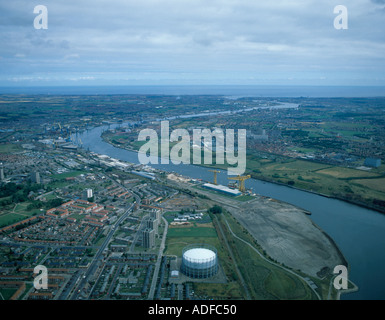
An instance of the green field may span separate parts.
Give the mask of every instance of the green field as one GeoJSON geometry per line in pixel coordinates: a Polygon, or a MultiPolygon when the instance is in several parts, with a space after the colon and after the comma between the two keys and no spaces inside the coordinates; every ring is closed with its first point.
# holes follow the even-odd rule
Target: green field
{"type": "Polygon", "coordinates": [[[13,214],[15,213],[5,213],[1,215],[0,216],[0,227],[2,227],[15,223],[24,219],[25,218],[18,215],[13,214]]]}
{"type": "Polygon", "coordinates": [[[30,203],[31,202],[23,202],[25,203],[20,203],[14,206],[14,212],[10,210],[2,213],[0,216],[0,227],[3,227],[23,220],[34,215],[41,213],[40,209],[27,210],[27,208],[30,203]]]}
{"type": "Polygon", "coordinates": [[[239,201],[249,201],[255,199],[255,197],[247,195],[243,195],[239,196],[233,198],[239,201]]]}
{"type": "Polygon", "coordinates": [[[327,175],[336,178],[340,179],[340,178],[344,179],[345,178],[351,179],[356,178],[368,177],[370,178],[379,176],[378,174],[361,170],[354,169],[341,167],[331,167],[329,168],[323,169],[316,171],[317,173],[327,175]]]}
{"type": "Polygon", "coordinates": [[[15,205],[14,209],[14,213],[16,213],[25,216],[26,218],[36,213],[41,211],[38,209],[28,210],[27,208],[30,203],[31,202],[22,202],[24,203],[19,203],[15,205]]]}
{"type": "Polygon", "coordinates": [[[0,300],[9,300],[18,289],[19,288],[0,288],[0,300]]]}
{"type": "Polygon", "coordinates": [[[186,237],[191,238],[189,237],[197,238],[218,237],[214,228],[206,227],[197,227],[193,226],[191,227],[169,227],[167,235],[168,238],[175,238],[186,237]]]}
{"type": "Polygon", "coordinates": [[[15,152],[19,152],[23,150],[21,146],[16,144],[0,144],[0,154],[5,153],[7,154],[15,152]]]}
{"type": "Polygon", "coordinates": [[[290,185],[297,188],[352,201],[357,201],[361,203],[367,203],[370,207],[375,199],[385,201],[385,181],[384,177],[385,171],[383,167],[367,171],[350,168],[328,165],[306,160],[280,158],[275,160],[263,159],[252,156],[251,161],[247,160],[248,172],[253,178],[290,185]]]}
{"type": "Polygon", "coordinates": [[[245,280],[249,285],[249,289],[252,296],[253,300],[266,299],[281,299],[279,300],[296,299],[303,300],[314,299],[313,294],[310,290],[302,281],[302,280],[290,274],[279,268],[269,264],[261,259],[253,250],[242,242],[236,239],[234,245],[239,258],[242,262],[239,266],[245,280]]]}
{"type": "MultiPolygon", "coordinates": [[[[71,172],[67,172],[59,174],[55,174],[50,177],[54,180],[48,185],[53,189],[58,188],[62,188],[66,187],[71,184],[73,184],[73,181],[68,181],[65,179],[79,176],[81,174],[87,174],[87,172],[83,171],[69,171],[71,172]]],[[[79,189],[83,189],[84,185],[80,186],[77,184],[72,187],[79,189]]]]}
{"type": "Polygon", "coordinates": [[[380,178],[382,179],[370,179],[352,180],[356,183],[365,187],[366,188],[374,190],[385,193],[385,178],[380,178]]]}
{"type": "Polygon", "coordinates": [[[259,252],[263,253],[263,251],[259,246],[251,235],[229,214],[225,213],[223,217],[218,216],[218,224],[220,222],[237,261],[240,270],[248,286],[252,299],[294,299],[302,300],[315,299],[316,297],[309,287],[299,278],[287,272],[283,269],[268,262],[261,258],[252,248],[241,241],[233,237],[226,226],[223,219],[224,216],[229,224],[232,230],[236,235],[254,246],[259,252]]]}
{"type": "Polygon", "coordinates": [[[210,283],[211,284],[203,283],[194,283],[194,288],[195,292],[201,296],[210,298],[211,297],[218,297],[223,299],[240,300],[244,300],[245,298],[241,288],[236,282],[232,282],[225,285],[224,284],[210,283]]]}
{"type": "Polygon", "coordinates": [[[59,174],[52,175],[52,178],[58,180],[65,180],[66,178],[70,178],[79,176],[81,174],[87,174],[87,172],[83,171],[70,171],[72,172],[68,172],[59,174]]]}
{"type": "Polygon", "coordinates": [[[203,238],[201,237],[187,237],[169,238],[167,234],[166,249],[165,255],[176,255],[180,257],[182,255],[182,251],[185,246],[192,244],[205,244],[212,245],[218,249],[220,246],[218,238],[212,237],[203,238]]]}

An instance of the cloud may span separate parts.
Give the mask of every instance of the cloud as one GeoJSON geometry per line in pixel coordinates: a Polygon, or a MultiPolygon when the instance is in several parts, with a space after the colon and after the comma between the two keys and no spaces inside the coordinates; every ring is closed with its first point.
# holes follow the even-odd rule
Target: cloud
{"type": "Polygon", "coordinates": [[[65,55],[63,59],[65,60],[74,59],[79,59],[80,57],[80,55],[75,53],[73,53],[65,55]]]}
{"type": "Polygon", "coordinates": [[[385,0],[371,0],[373,3],[378,4],[384,5],[385,4],[385,0]]]}
{"type": "Polygon", "coordinates": [[[79,74],[98,73],[97,79],[105,78],[109,81],[127,79],[159,80],[172,78],[178,81],[225,81],[269,78],[296,79],[317,78],[326,77],[327,81],[339,78],[335,74],[342,73],[347,77],[361,77],[363,83],[385,71],[384,44],[385,21],[378,9],[378,4],[384,4],[385,0],[357,0],[347,5],[349,12],[349,30],[338,31],[333,28],[335,0],[293,0],[258,1],[252,0],[114,0],[107,2],[65,0],[46,0],[48,11],[48,30],[34,30],[33,25],[33,4],[26,0],[14,0],[0,3],[1,39],[8,45],[0,47],[0,76],[11,73],[16,78],[32,78],[38,68],[40,75],[53,74],[55,79],[79,79],[79,74]],[[16,58],[19,53],[26,54],[24,59],[16,58]]]}
{"type": "Polygon", "coordinates": [[[96,80],[96,78],[92,76],[80,76],[76,77],[73,77],[68,79],[68,80],[78,82],[76,81],[81,81],[96,80]]]}

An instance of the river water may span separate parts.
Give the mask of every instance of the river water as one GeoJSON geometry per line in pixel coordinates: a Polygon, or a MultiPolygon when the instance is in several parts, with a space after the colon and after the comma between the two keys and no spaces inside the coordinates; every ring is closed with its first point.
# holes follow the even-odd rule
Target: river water
{"type": "MultiPolygon", "coordinates": [[[[349,279],[353,281],[359,288],[358,292],[340,296],[344,300],[385,300],[385,215],[372,210],[367,209],[338,200],[328,198],[311,193],[276,184],[264,182],[250,178],[246,183],[246,188],[252,188],[255,193],[273,198],[293,204],[311,212],[311,219],[330,236],[331,236],[342,252],[350,265],[349,279]]],[[[84,148],[99,154],[103,154],[121,160],[133,163],[139,163],[137,153],[112,146],[101,139],[102,132],[109,127],[97,127],[79,134],[84,148]]],[[[213,175],[207,168],[191,165],[170,165],[151,165],[155,168],[170,172],[175,172],[192,178],[212,181],[213,175]]],[[[227,173],[223,170],[218,176],[218,184],[228,185],[227,173]]]]}

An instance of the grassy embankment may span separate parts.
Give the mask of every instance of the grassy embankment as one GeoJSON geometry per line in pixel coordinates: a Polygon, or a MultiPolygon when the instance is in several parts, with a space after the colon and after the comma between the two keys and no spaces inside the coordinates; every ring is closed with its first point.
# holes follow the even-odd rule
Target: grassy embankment
{"type": "MultiPolygon", "coordinates": [[[[195,222],[186,226],[170,226],[167,238],[165,254],[181,256],[182,249],[189,244],[203,243],[212,245],[217,249],[220,264],[228,279],[228,283],[208,283],[202,282],[193,284],[196,295],[202,297],[213,297],[221,299],[247,299],[246,289],[250,299],[315,299],[316,297],[309,287],[299,278],[287,272],[283,269],[264,260],[253,250],[249,246],[232,236],[225,223],[222,215],[210,215],[213,222],[201,224],[195,222]]],[[[234,233],[239,237],[250,243],[263,254],[263,250],[258,245],[251,235],[228,213],[224,214],[234,233]]],[[[328,287],[328,281],[313,280],[323,289],[319,293],[323,295],[324,287],[328,287]]]]}

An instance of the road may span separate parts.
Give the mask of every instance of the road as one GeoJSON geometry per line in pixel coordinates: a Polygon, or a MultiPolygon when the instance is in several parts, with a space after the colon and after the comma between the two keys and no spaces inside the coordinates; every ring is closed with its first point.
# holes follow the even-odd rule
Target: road
{"type": "Polygon", "coordinates": [[[223,239],[224,239],[225,244],[232,260],[234,263],[235,270],[237,274],[244,289],[246,296],[248,300],[251,300],[251,297],[248,288],[244,279],[241,272],[240,271],[237,264],[232,250],[223,231],[221,224],[219,222],[217,217],[215,215],[216,222],[223,239]]]}
{"type": "Polygon", "coordinates": [[[164,249],[165,247],[165,243],[167,235],[168,228],[168,224],[167,220],[163,217],[162,218],[165,224],[164,233],[163,231],[162,241],[159,250],[157,261],[155,267],[154,273],[150,289],[148,297],[149,301],[153,299],[157,281],[159,271],[164,249]]]}
{"type": "Polygon", "coordinates": [[[143,230],[146,222],[145,220],[148,215],[145,216],[144,215],[139,226],[138,230],[135,235],[129,250],[129,253],[134,253],[135,247],[137,242],[139,238],[140,232],[140,230],[143,230]]]}
{"type": "Polygon", "coordinates": [[[112,292],[115,282],[116,284],[117,279],[120,274],[122,269],[122,265],[118,265],[118,267],[117,271],[116,271],[111,283],[110,287],[109,287],[107,295],[105,299],[109,300],[112,293],[114,292],[112,292]]]}
{"type": "MultiPolygon", "coordinates": [[[[76,289],[71,296],[71,300],[75,300],[79,299],[80,294],[82,290],[85,286],[89,279],[91,275],[93,275],[101,263],[103,258],[102,254],[105,249],[112,238],[114,234],[121,222],[125,220],[132,212],[135,203],[132,203],[122,216],[115,222],[95,256],[91,264],[83,276],[79,284],[76,289]]],[[[107,176],[107,178],[113,181],[127,191],[131,191],[111,178],[107,176]]],[[[136,204],[140,205],[140,200],[139,196],[133,193],[136,200],[136,204]]]]}
{"type": "Polygon", "coordinates": [[[76,300],[79,296],[81,291],[84,287],[88,281],[90,276],[94,274],[97,268],[100,264],[103,258],[102,254],[104,250],[107,246],[116,230],[118,225],[124,220],[132,213],[132,209],[134,205],[133,203],[126,211],[115,223],[112,227],[105,239],[103,243],[100,247],[93,260],[79,284],[75,291],[72,295],[70,300],[76,300]]]}
{"type": "MultiPolygon", "coordinates": [[[[352,293],[359,290],[358,286],[349,279],[347,279],[348,283],[350,283],[352,287],[353,288],[347,289],[341,289],[337,291],[337,295],[336,300],[340,300],[341,293],[342,294],[352,293]]],[[[334,283],[334,279],[338,276],[336,275],[331,278],[329,288],[327,300],[331,300],[332,294],[332,288],[334,283]]]]}

